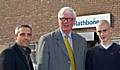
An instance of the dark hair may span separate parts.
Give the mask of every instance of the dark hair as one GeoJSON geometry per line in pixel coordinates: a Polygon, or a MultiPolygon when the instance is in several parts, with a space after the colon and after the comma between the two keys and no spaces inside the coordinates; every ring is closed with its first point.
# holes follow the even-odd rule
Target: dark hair
{"type": "Polygon", "coordinates": [[[32,32],[32,26],[31,25],[23,24],[25,25],[20,25],[15,28],[15,35],[18,34],[19,30],[19,29],[24,27],[25,28],[29,28],[32,32]]]}

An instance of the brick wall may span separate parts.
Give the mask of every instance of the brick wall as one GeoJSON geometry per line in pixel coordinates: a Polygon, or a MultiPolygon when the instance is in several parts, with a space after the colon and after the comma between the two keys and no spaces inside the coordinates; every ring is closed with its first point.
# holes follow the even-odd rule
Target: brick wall
{"type": "MultiPolygon", "coordinates": [[[[113,36],[116,37],[120,37],[120,24],[119,26],[120,18],[120,1],[118,0],[0,0],[0,45],[5,45],[3,44],[9,43],[14,41],[14,30],[15,26],[19,25],[20,24],[24,24],[28,23],[32,25],[33,27],[33,41],[38,41],[39,37],[42,35],[55,29],[58,27],[57,18],[57,14],[60,8],[65,6],[69,6],[74,8],[77,13],[78,16],[85,15],[97,14],[104,13],[111,13],[112,15],[112,23],[114,27],[113,36]]],[[[89,29],[85,29],[82,31],[87,30],[89,31],[89,29]]]]}

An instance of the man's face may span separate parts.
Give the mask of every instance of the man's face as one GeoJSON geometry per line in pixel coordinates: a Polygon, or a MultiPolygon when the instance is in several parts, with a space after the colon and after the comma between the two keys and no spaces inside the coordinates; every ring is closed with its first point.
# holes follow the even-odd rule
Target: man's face
{"type": "Polygon", "coordinates": [[[100,25],[97,27],[96,28],[97,36],[98,34],[99,38],[101,41],[102,42],[106,43],[110,41],[111,40],[112,28],[104,24],[105,25],[100,25]]]}
{"type": "Polygon", "coordinates": [[[75,17],[74,17],[71,15],[67,13],[63,13],[65,14],[61,14],[60,18],[58,18],[59,26],[62,30],[63,32],[67,31],[71,31],[73,26],[75,23],[75,17]]]}
{"type": "Polygon", "coordinates": [[[21,28],[20,28],[18,33],[15,38],[17,43],[21,46],[25,48],[26,46],[27,48],[31,40],[32,36],[32,31],[28,28],[23,27],[21,28]]]}

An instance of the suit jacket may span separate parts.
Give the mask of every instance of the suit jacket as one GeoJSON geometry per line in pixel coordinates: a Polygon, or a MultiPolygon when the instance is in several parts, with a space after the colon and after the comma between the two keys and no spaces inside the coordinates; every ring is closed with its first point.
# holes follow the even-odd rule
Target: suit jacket
{"type": "MultiPolygon", "coordinates": [[[[37,58],[38,66],[38,70],[70,70],[70,62],[66,47],[65,48],[65,44],[61,33],[59,29],[56,30],[56,31],[46,34],[42,36],[41,37],[39,41],[39,43],[37,51],[37,58]]],[[[87,44],[84,38],[77,34],[72,32],[73,47],[75,59],[76,66],[76,70],[85,70],[85,60],[87,48],[87,44]]]]}
{"type": "Polygon", "coordinates": [[[23,55],[22,51],[19,49],[17,44],[14,44],[13,46],[6,49],[0,54],[0,59],[1,57],[0,64],[0,70],[30,70],[34,70],[33,67],[31,59],[30,60],[30,68],[32,69],[29,69],[28,64],[27,66],[27,62],[25,58],[25,55],[23,55]]]}

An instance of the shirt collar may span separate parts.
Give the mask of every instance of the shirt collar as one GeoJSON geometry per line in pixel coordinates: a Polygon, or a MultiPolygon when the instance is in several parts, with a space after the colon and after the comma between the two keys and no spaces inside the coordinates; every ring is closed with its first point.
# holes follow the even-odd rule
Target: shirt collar
{"type": "Polygon", "coordinates": [[[103,45],[101,42],[102,47],[106,49],[107,50],[113,43],[113,42],[108,45],[103,45]]]}
{"type": "Polygon", "coordinates": [[[19,49],[22,53],[23,55],[26,54],[30,54],[31,53],[31,49],[27,47],[26,48],[22,48],[21,46],[17,44],[19,49]]]}
{"type": "MultiPolygon", "coordinates": [[[[60,29],[60,31],[62,35],[63,38],[66,36],[64,32],[60,29]]],[[[71,35],[71,31],[68,35],[68,38],[72,38],[71,35]]]]}

